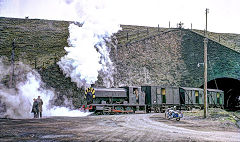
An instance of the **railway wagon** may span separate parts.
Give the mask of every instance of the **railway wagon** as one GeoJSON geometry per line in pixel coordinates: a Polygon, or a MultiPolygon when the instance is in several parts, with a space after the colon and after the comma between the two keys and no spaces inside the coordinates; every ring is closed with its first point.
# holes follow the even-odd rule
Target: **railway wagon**
{"type": "MultiPolygon", "coordinates": [[[[203,109],[204,105],[204,90],[200,88],[181,87],[180,87],[179,89],[181,108],[188,109],[186,110],[191,110],[192,108],[196,108],[203,109]]],[[[207,93],[208,107],[216,107],[223,108],[224,106],[224,93],[222,90],[214,89],[207,89],[207,93]]]]}
{"type": "Polygon", "coordinates": [[[202,109],[204,104],[204,93],[203,89],[199,88],[182,87],[179,88],[180,102],[181,108],[188,110],[191,110],[193,108],[197,108],[202,109]]]}
{"type": "Polygon", "coordinates": [[[208,100],[207,98],[209,106],[210,107],[217,107],[224,108],[224,91],[216,89],[208,89],[208,100]]]}
{"type": "MultiPolygon", "coordinates": [[[[175,87],[155,86],[142,86],[142,91],[146,93],[145,97],[147,109],[148,112],[152,111],[157,112],[164,112],[167,108],[175,106],[177,107],[177,109],[191,110],[192,108],[196,108],[203,109],[204,103],[204,90],[200,88],[180,87],[175,87]]],[[[208,107],[218,107],[223,108],[224,102],[224,92],[220,90],[214,89],[208,89],[208,107]]]]}
{"type": "Polygon", "coordinates": [[[179,107],[180,106],[180,102],[179,89],[178,87],[154,86],[142,86],[142,91],[145,92],[146,95],[145,96],[146,104],[148,109],[147,111],[149,112],[153,110],[155,112],[163,112],[169,107],[175,106],[179,107]]]}
{"type": "Polygon", "coordinates": [[[141,87],[129,86],[128,87],[116,88],[94,88],[95,92],[94,93],[94,97],[92,101],[88,101],[88,105],[91,105],[91,111],[93,111],[98,114],[107,114],[126,113],[134,113],[137,111],[141,111],[145,112],[146,111],[145,100],[145,94],[141,92],[141,87]]]}

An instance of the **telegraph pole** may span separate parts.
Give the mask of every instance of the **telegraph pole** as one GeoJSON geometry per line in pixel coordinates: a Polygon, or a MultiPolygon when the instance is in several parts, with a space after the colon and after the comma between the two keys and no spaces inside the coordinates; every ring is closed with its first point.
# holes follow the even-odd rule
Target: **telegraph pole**
{"type": "Polygon", "coordinates": [[[15,53],[14,53],[16,45],[15,47],[15,38],[14,41],[12,42],[12,46],[11,61],[11,67],[10,80],[9,85],[10,89],[12,87],[14,87],[14,65],[15,59],[14,58],[15,54],[14,56],[15,53]]]}
{"type": "Polygon", "coordinates": [[[207,14],[209,13],[209,9],[206,8],[206,29],[205,33],[204,46],[204,118],[208,117],[207,116],[207,110],[208,106],[207,101],[207,45],[208,41],[207,30],[207,14]]]}

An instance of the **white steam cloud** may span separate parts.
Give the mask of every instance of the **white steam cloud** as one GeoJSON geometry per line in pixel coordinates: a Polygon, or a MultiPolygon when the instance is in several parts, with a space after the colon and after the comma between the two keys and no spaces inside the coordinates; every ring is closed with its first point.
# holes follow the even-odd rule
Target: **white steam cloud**
{"type": "Polygon", "coordinates": [[[41,78],[39,74],[28,66],[25,65],[21,63],[17,63],[15,68],[15,72],[16,88],[8,88],[6,84],[2,83],[5,78],[6,80],[6,75],[8,75],[10,70],[10,66],[6,65],[5,65],[4,61],[5,62],[3,58],[0,58],[0,82],[1,80],[0,87],[0,118],[33,118],[33,114],[31,113],[33,101],[33,98],[37,98],[40,95],[43,101],[43,117],[54,116],[85,116],[91,114],[89,113],[85,113],[78,110],[71,110],[68,108],[64,107],[60,107],[51,105],[51,101],[53,100],[54,96],[54,91],[52,90],[46,89],[45,90],[44,85],[41,81],[41,78]]]}
{"type": "Polygon", "coordinates": [[[114,16],[108,8],[103,1],[97,1],[82,0],[78,1],[72,1],[67,3],[76,7],[76,11],[79,17],[78,22],[82,23],[81,27],[74,24],[70,24],[69,29],[70,36],[68,40],[70,47],[65,47],[66,52],[67,50],[67,55],[62,58],[58,64],[63,71],[67,76],[71,77],[72,81],[76,82],[79,87],[83,85],[89,85],[97,81],[98,73],[101,71],[103,74],[103,82],[106,87],[111,87],[113,83],[113,79],[112,76],[114,68],[111,61],[109,57],[109,53],[110,49],[106,45],[106,41],[110,42],[109,37],[120,29],[120,25],[114,20],[114,16]]]}

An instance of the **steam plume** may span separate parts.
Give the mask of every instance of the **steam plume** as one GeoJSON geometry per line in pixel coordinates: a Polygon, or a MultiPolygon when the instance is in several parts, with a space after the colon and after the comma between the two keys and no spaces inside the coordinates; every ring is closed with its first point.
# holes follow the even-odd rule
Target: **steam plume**
{"type": "Polygon", "coordinates": [[[31,118],[34,116],[31,113],[33,98],[41,97],[43,101],[43,117],[50,116],[85,116],[91,113],[84,113],[77,110],[71,110],[65,107],[52,106],[50,102],[54,97],[54,90],[44,88],[44,84],[41,80],[40,75],[36,71],[31,69],[29,66],[25,65],[20,62],[16,64],[15,73],[16,89],[12,88],[8,88],[4,82],[8,75],[11,67],[5,64],[7,62],[4,58],[0,58],[0,77],[1,81],[0,86],[0,118],[31,118]]]}
{"type": "Polygon", "coordinates": [[[83,85],[88,85],[95,82],[97,79],[99,71],[104,72],[103,81],[105,86],[108,87],[112,86],[113,80],[112,78],[113,70],[114,69],[111,61],[109,57],[109,53],[110,49],[107,47],[105,42],[113,33],[118,31],[120,27],[115,21],[111,13],[102,1],[98,1],[80,0],[81,1],[68,3],[69,4],[75,5],[77,14],[81,20],[77,21],[84,24],[80,27],[74,24],[70,24],[69,29],[70,36],[68,42],[70,47],[65,47],[66,52],[67,50],[67,55],[62,58],[58,64],[63,71],[66,75],[71,77],[72,81],[76,82],[79,87],[83,85]]]}

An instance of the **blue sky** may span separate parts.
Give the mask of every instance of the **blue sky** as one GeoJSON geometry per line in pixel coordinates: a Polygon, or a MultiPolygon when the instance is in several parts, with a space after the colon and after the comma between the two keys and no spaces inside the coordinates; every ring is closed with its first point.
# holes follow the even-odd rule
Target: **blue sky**
{"type": "MultiPolygon", "coordinates": [[[[236,33],[240,34],[240,27],[239,29],[240,21],[239,17],[240,13],[240,0],[96,0],[98,1],[92,0],[87,1],[81,0],[0,0],[0,17],[11,17],[24,18],[25,16],[29,16],[29,18],[50,19],[57,20],[64,20],[79,21],[81,18],[81,8],[79,8],[79,5],[83,5],[84,8],[96,2],[101,3],[100,6],[106,7],[104,8],[106,17],[98,17],[103,18],[109,17],[114,19],[120,24],[127,24],[151,26],[157,26],[158,24],[162,27],[168,27],[169,20],[172,27],[176,27],[176,24],[180,21],[184,23],[184,28],[190,28],[191,22],[194,28],[203,30],[205,27],[205,9],[209,7],[208,22],[208,30],[213,32],[226,33],[236,33]]],[[[87,11],[94,15],[95,13],[91,10],[87,11]]]]}

